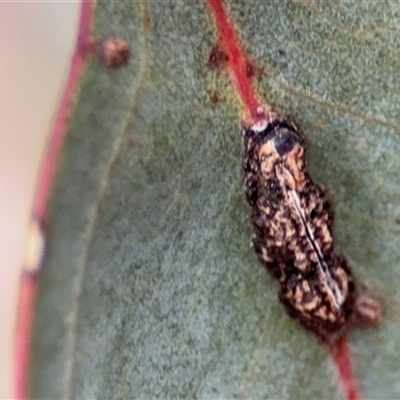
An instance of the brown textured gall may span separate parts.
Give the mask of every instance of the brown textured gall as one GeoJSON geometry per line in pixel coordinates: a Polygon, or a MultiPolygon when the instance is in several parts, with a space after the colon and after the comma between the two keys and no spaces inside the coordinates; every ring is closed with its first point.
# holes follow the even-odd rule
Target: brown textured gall
{"type": "Polygon", "coordinates": [[[129,58],[130,54],[130,49],[129,45],[125,40],[118,36],[110,36],[102,38],[102,39],[94,43],[94,52],[103,63],[108,67],[113,68],[117,68],[125,64],[129,58]]]}
{"type": "Polygon", "coordinates": [[[355,282],[349,265],[346,259],[335,252],[332,234],[333,215],[328,193],[324,187],[313,181],[306,168],[305,160],[306,140],[296,124],[289,118],[270,110],[268,117],[253,125],[244,127],[243,137],[244,141],[243,166],[245,174],[246,196],[251,208],[251,218],[253,234],[253,245],[259,259],[279,283],[279,297],[289,315],[326,342],[334,341],[351,326],[363,324],[375,324],[380,321],[382,313],[380,303],[367,296],[357,296],[355,282]]]}

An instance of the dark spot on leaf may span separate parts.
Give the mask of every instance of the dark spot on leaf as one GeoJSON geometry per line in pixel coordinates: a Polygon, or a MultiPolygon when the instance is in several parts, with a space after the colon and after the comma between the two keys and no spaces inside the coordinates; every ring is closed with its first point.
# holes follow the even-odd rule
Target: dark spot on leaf
{"type": "Polygon", "coordinates": [[[143,265],[139,263],[135,263],[131,266],[133,266],[135,270],[140,270],[142,266],[143,265]]]}
{"type": "Polygon", "coordinates": [[[255,76],[256,72],[254,66],[249,62],[247,62],[246,67],[246,76],[249,78],[253,78],[255,76]]]}
{"type": "Polygon", "coordinates": [[[208,61],[208,67],[213,70],[213,69],[217,69],[225,66],[225,65],[229,59],[228,55],[217,45],[211,49],[211,50],[209,54],[208,61]]]}
{"type": "Polygon", "coordinates": [[[210,101],[212,105],[214,105],[219,102],[219,96],[218,92],[214,91],[215,92],[210,93],[210,101]]]}

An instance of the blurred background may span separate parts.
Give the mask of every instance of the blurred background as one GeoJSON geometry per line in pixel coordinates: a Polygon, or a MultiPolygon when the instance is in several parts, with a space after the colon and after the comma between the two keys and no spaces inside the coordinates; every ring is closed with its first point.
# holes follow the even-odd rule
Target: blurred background
{"type": "Polygon", "coordinates": [[[0,252],[1,256],[0,269],[0,303],[1,307],[0,330],[0,399],[12,398],[11,389],[13,345],[16,318],[16,308],[20,275],[26,246],[28,225],[40,164],[58,101],[68,69],[76,34],[80,2],[69,1],[40,1],[9,2],[0,0],[0,36],[2,40],[0,55],[0,252]]]}

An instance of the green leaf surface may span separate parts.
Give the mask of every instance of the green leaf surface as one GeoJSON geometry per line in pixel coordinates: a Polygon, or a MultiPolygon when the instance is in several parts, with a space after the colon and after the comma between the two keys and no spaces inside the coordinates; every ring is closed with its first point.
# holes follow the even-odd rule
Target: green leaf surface
{"type": "MultiPolygon", "coordinates": [[[[322,399],[341,398],[330,357],[311,335],[286,316],[276,296],[277,286],[257,260],[250,245],[249,210],[244,198],[241,154],[240,106],[226,72],[207,68],[208,53],[218,38],[206,3],[198,1],[143,1],[104,1],[96,4],[94,35],[120,34],[131,44],[131,61],[119,70],[108,69],[92,57],[86,64],[72,109],[51,202],[47,249],[39,284],[31,362],[31,397],[53,399],[148,399],[153,398],[322,399]]],[[[356,376],[364,399],[392,399],[400,397],[400,266],[400,125],[400,6],[398,2],[227,1],[226,8],[247,53],[264,72],[254,85],[264,100],[297,119],[309,139],[308,164],[313,177],[331,191],[336,216],[335,235],[338,249],[350,259],[357,279],[386,301],[386,318],[379,328],[354,331],[349,337],[356,376]]]]}

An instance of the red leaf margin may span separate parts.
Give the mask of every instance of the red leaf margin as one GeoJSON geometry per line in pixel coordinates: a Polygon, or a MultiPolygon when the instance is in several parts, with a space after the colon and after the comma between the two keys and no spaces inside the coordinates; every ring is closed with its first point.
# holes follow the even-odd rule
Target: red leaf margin
{"type": "Polygon", "coordinates": [[[83,67],[85,58],[90,50],[90,34],[92,22],[94,4],[93,0],[81,0],[80,13],[77,37],[66,81],[56,113],[43,160],[33,204],[28,241],[34,246],[33,254],[29,252],[24,264],[20,283],[14,349],[13,382],[13,398],[17,400],[26,399],[28,394],[29,362],[30,345],[33,317],[33,308],[37,285],[37,278],[41,264],[45,241],[45,229],[47,213],[47,206],[57,165],[56,161],[66,132],[66,119],[68,115],[71,102],[76,94],[78,83],[83,67]]]}

